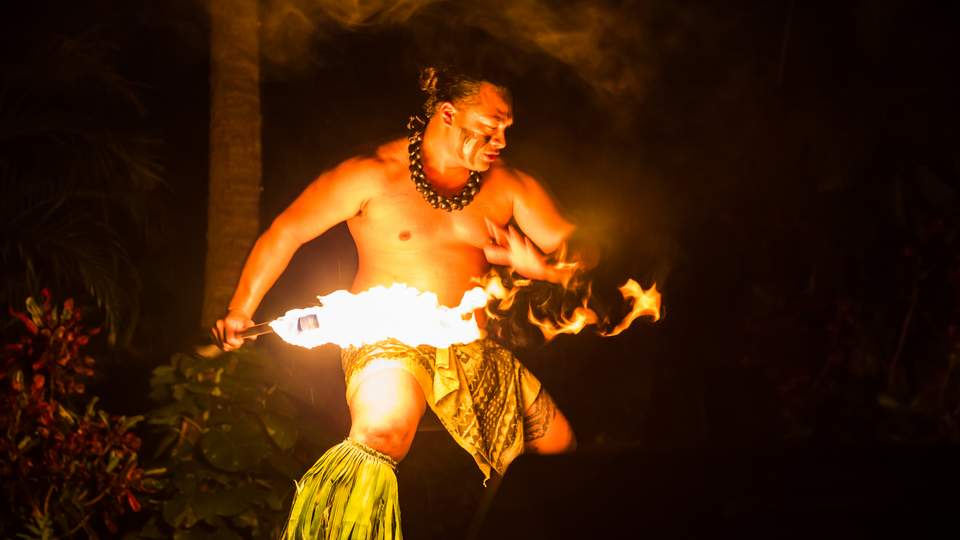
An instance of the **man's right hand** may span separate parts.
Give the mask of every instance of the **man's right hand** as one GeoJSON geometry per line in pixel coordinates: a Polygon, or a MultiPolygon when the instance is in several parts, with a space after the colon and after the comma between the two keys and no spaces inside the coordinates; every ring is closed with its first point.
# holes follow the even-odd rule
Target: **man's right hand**
{"type": "Polygon", "coordinates": [[[229,311],[222,319],[218,320],[212,330],[219,338],[221,347],[225,351],[231,351],[239,348],[244,344],[244,339],[237,334],[254,325],[249,315],[241,310],[235,309],[229,311]]]}

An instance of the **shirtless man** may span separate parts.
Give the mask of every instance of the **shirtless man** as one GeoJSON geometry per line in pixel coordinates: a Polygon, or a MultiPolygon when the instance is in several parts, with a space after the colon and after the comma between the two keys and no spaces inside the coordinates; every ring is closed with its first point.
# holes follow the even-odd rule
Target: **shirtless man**
{"type": "MultiPolygon", "coordinates": [[[[421,85],[427,94],[426,112],[429,117],[422,131],[422,169],[433,192],[417,188],[412,178],[407,139],[394,140],[379,147],[374,155],[352,158],[319,176],[259,237],[248,258],[226,316],[215,324],[228,350],[240,347],[244,341],[236,334],[252,325],[252,314],[300,246],[345,220],[358,249],[359,267],[351,289],[356,293],[378,285],[405,283],[423,291],[434,291],[443,305],[456,306],[464,292],[476,285],[471,280],[486,274],[491,264],[509,266],[526,278],[559,282],[566,277],[545,262],[545,255],[559,249],[575,228],[561,216],[551,198],[536,180],[499,160],[513,116],[510,94],[505,88],[479,78],[429,69],[421,77],[421,85]],[[464,208],[447,211],[433,207],[430,196],[449,197],[460,194],[471,178],[471,170],[481,173],[480,189],[464,208]],[[513,218],[520,230],[507,225],[513,218]]],[[[398,365],[363,370],[348,383],[348,402],[352,423],[348,440],[392,466],[407,454],[426,406],[433,406],[430,375],[425,383],[398,365]]],[[[523,382],[509,381],[521,404],[522,449],[545,454],[571,451],[576,446],[572,428],[546,392],[519,366],[523,382]],[[525,395],[523,389],[535,388],[536,396],[525,395]]],[[[292,515],[287,538],[327,535],[336,526],[361,528],[355,524],[304,525],[292,515]]],[[[468,435],[438,413],[446,428],[469,452],[468,435]]],[[[303,512],[305,505],[324,503],[298,500],[292,513],[303,512]]],[[[395,527],[399,536],[399,516],[395,527]]]]}

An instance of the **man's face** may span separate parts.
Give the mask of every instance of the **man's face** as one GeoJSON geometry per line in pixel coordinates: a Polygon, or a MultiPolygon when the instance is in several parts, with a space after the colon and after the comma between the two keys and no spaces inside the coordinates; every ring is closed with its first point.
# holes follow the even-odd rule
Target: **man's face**
{"type": "Polygon", "coordinates": [[[512,106],[509,97],[492,84],[483,82],[477,96],[457,106],[457,112],[453,119],[452,138],[450,142],[453,146],[452,150],[461,161],[463,166],[475,171],[486,171],[499,156],[500,151],[506,147],[506,129],[513,124],[512,106]]]}

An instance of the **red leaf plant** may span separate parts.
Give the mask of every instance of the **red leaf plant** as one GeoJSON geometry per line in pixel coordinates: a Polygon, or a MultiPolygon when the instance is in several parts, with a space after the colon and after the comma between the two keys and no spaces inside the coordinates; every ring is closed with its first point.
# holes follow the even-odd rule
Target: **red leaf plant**
{"type": "Polygon", "coordinates": [[[96,406],[97,397],[86,398],[83,379],[93,374],[94,359],[84,353],[84,348],[101,329],[84,327],[80,312],[69,298],[60,307],[52,305],[49,292],[44,290],[39,304],[32,298],[27,299],[25,313],[10,309],[9,314],[23,324],[9,325],[0,362],[0,423],[4,431],[0,444],[0,476],[6,501],[3,513],[10,516],[0,521],[0,536],[11,537],[63,538],[83,533],[90,539],[118,532],[118,520],[129,509],[140,511],[142,495],[154,491],[156,485],[149,472],[139,467],[138,456],[141,440],[130,430],[141,418],[110,415],[96,406]]]}

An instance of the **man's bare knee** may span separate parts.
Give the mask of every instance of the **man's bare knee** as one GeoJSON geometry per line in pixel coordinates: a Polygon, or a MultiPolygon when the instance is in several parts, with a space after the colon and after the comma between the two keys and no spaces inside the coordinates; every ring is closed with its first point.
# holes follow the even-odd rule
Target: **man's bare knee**
{"type": "Polygon", "coordinates": [[[389,456],[398,462],[402,460],[410,449],[416,428],[410,429],[402,425],[389,425],[382,423],[376,424],[368,424],[356,425],[351,428],[350,438],[389,456]]]}
{"type": "Polygon", "coordinates": [[[552,428],[548,434],[540,438],[526,441],[525,448],[529,451],[540,454],[561,454],[574,452],[577,447],[577,441],[572,429],[570,429],[568,423],[565,427],[561,427],[558,422],[556,427],[552,428]]]}
{"type": "Polygon", "coordinates": [[[573,452],[577,446],[576,438],[570,425],[566,418],[557,408],[552,399],[546,391],[542,389],[540,393],[524,415],[524,426],[525,448],[529,451],[545,454],[555,454],[573,452]]]}
{"type": "Polygon", "coordinates": [[[404,370],[391,368],[372,371],[362,379],[349,401],[352,423],[350,434],[351,438],[387,455],[398,461],[402,460],[411,445],[420,419],[425,409],[425,403],[421,389],[415,379],[404,370]]]}

